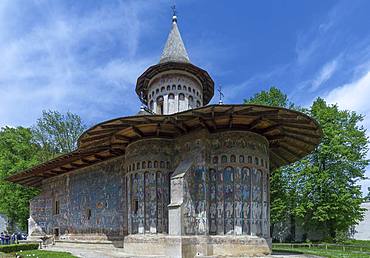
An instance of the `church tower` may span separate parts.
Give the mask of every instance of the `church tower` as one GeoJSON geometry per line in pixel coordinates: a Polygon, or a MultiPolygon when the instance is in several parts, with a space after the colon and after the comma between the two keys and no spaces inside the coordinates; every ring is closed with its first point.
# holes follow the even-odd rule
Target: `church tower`
{"type": "Polygon", "coordinates": [[[189,58],[184,44],[179,31],[175,12],[172,18],[172,27],[158,64],[150,67],[137,79],[136,92],[140,97],[142,102],[147,105],[150,110],[155,114],[160,115],[168,115],[207,105],[213,96],[214,92],[214,82],[207,72],[192,64],[189,58]]]}

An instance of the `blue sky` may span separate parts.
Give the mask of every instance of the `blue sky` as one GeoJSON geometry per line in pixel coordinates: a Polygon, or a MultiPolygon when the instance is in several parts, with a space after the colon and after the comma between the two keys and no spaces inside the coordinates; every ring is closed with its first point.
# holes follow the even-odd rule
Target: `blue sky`
{"type": "MultiPolygon", "coordinates": [[[[137,112],[140,104],[134,92],[136,78],[150,65],[157,64],[171,25],[171,8],[174,0],[162,1],[92,1],[0,0],[0,126],[31,126],[44,110],[71,111],[80,115],[89,125],[116,117],[130,115],[137,112]]],[[[222,84],[226,103],[242,103],[243,99],[273,85],[282,89],[298,105],[309,106],[316,97],[321,96],[331,103],[337,103],[341,108],[355,110],[365,115],[364,126],[370,130],[370,1],[364,0],[338,1],[324,0],[297,1],[293,0],[255,1],[215,1],[177,0],[179,27],[190,57],[193,63],[209,71],[217,85],[222,84]]],[[[362,183],[365,192],[370,183],[368,179],[362,183]]],[[[370,168],[366,173],[370,177],[370,168]]],[[[218,102],[216,97],[211,102],[218,102]]]]}

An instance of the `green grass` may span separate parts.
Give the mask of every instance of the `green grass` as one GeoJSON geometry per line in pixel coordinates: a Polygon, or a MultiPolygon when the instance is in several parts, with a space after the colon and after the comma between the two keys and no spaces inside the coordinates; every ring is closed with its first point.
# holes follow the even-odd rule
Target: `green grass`
{"type": "Polygon", "coordinates": [[[324,257],[333,258],[369,258],[370,254],[363,253],[359,253],[355,251],[348,250],[346,251],[331,249],[326,250],[322,248],[312,248],[314,247],[308,248],[292,248],[286,247],[284,248],[281,247],[277,248],[273,248],[273,252],[287,252],[298,253],[315,255],[324,257]]]}
{"type": "MultiPolygon", "coordinates": [[[[72,255],[72,254],[65,252],[43,251],[45,250],[33,250],[29,251],[17,252],[18,255],[21,255],[22,258],[28,258],[26,257],[33,258],[37,258],[35,257],[42,258],[75,258],[77,257],[72,255]],[[31,256],[26,256],[28,255],[33,255],[31,256]]],[[[15,257],[15,253],[14,252],[13,256],[8,256],[11,257],[15,257]]],[[[6,255],[5,257],[7,257],[6,255]]]]}

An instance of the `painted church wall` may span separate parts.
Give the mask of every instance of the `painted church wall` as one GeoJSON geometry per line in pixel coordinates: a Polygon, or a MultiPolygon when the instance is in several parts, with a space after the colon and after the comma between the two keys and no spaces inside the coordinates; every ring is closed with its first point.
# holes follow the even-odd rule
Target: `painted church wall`
{"type": "MultiPolygon", "coordinates": [[[[60,235],[75,234],[101,234],[109,237],[121,235],[127,233],[127,229],[123,214],[125,209],[125,190],[123,158],[119,158],[86,168],[82,169],[70,174],[59,176],[43,182],[42,193],[31,201],[30,210],[31,218],[39,229],[48,234],[54,234],[56,229],[60,235]]],[[[40,230],[36,230],[33,234],[38,234],[40,230]]]]}

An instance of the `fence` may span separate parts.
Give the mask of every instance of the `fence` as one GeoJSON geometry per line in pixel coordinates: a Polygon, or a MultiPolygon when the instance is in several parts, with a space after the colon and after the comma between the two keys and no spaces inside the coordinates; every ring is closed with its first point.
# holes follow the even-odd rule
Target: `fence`
{"type": "Polygon", "coordinates": [[[288,248],[293,250],[297,248],[317,248],[329,250],[354,251],[355,252],[370,254],[370,246],[351,245],[337,244],[331,244],[323,243],[319,244],[309,243],[273,243],[273,248],[276,249],[286,249],[288,248]]]}

